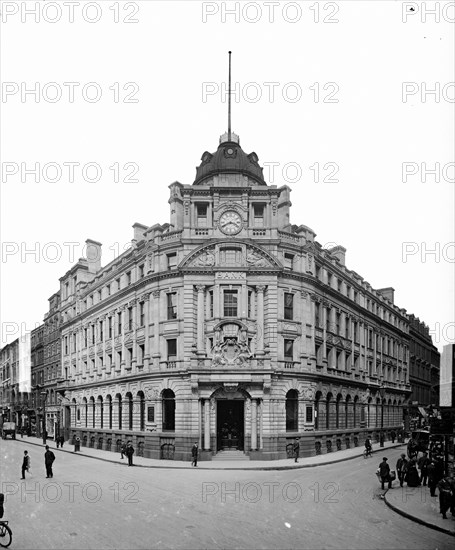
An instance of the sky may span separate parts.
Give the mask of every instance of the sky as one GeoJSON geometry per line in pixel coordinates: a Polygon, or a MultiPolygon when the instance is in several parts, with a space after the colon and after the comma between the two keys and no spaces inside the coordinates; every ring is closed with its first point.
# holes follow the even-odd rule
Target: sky
{"type": "Polygon", "coordinates": [[[34,14],[35,2],[1,2],[1,213],[0,303],[1,347],[41,323],[48,308],[48,298],[59,289],[59,280],[83,253],[87,238],[103,243],[103,266],[129,246],[136,221],[148,226],[169,222],[169,185],[176,180],[191,185],[204,150],[214,153],[227,126],[226,86],[228,70],[228,50],[232,50],[232,128],[246,153],[256,152],[268,183],[292,188],[291,223],[312,227],[321,246],[343,245],[347,249],[346,264],[375,288],[394,287],[396,304],[426,322],[438,348],[455,341],[454,290],[455,243],[454,216],[454,2],[345,1],[331,2],[219,2],[138,0],[130,3],[101,0],[93,2],[41,2],[34,14]]]}

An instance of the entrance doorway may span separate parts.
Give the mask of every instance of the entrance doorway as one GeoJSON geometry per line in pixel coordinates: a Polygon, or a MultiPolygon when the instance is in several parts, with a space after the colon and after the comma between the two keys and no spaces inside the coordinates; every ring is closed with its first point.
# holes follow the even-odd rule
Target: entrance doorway
{"type": "Polygon", "coordinates": [[[239,399],[237,400],[217,400],[217,451],[224,450],[244,450],[244,401],[239,399]]]}

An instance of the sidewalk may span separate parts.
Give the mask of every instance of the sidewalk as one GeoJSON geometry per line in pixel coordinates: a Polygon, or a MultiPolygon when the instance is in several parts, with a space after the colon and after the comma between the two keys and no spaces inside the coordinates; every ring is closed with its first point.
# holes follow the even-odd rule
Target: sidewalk
{"type": "Polygon", "coordinates": [[[442,519],[442,515],[439,512],[439,493],[436,489],[436,497],[431,497],[430,492],[427,486],[423,486],[414,488],[406,487],[401,488],[397,482],[394,482],[394,489],[385,491],[384,500],[389,507],[396,512],[416,522],[451,535],[455,536],[455,517],[451,515],[450,511],[447,512],[447,519],[442,519]]]}
{"type": "MultiPolygon", "coordinates": [[[[286,459],[266,461],[198,461],[198,469],[221,470],[257,470],[261,471],[274,470],[286,470],[313,467],[345,461],[363,456],[364,446],[353,448],[310,457],[300,457],[299,462],[295,464],[294,459],[286,459]]],[[[85,457],[121,464],[127,462],[127,458],[121,459],[119,453],[87,447],[82,447],[80,452],[74,454],[74,445],[66,443],[63,448],[57,449],[54,441],[49,439],[47,443],[53,451],[70,453],[85,457]]],[[[133,460],[135,467],[181,469],[192,469],[190,460],[186,462],[170,460],[160,460],[147,458],[134,455],[133,460]]],[[[383,452],[387,449],[396,448],[404,444],[398,443],[385,442],[382,449],[378,444],[374,444],[373,453],[383,452]]],[[[22,443],[43,446],[42,440],[38,437],[23,437],[15,440],[22,443]]]]}

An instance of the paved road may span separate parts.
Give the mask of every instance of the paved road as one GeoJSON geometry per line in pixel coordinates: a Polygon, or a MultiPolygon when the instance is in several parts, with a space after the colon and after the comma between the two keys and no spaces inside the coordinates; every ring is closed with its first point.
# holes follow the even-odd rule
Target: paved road
{"type": "MultiPolygon", "coordinates": [[[[220,471],[129,468],[125,465],[112,464],[57,451],[53,479],[45,479],[43,449],[30,445],[28,449],[31,456],[33,477],[23,482],[19,479],[24,444],[8,440],[0,442],[1,460],[0,480],[3,492],[7,494],[5,519],[9,519],[13,532],[13,548],[37,549],[58,548],[72,549],[99,548],[271,548],[434,549],[453,549],[454,538],[416,524],[392,512],[379,497],[380,491],[374,472],[381,457],[365,460],[361,458],[336,464],[293,471],[220,471]]],[[[388,450],[389,460],[394,463],[401,450],[388,450]]]]}

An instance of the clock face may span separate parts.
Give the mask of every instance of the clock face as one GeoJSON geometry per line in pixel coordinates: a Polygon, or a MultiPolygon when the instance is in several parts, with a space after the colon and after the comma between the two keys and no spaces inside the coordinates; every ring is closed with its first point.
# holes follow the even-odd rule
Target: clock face
{"type": "Polygon", "coordinates": [[[236,234],[241,231],[242,225],[242,221],[240,216],[237,212],[233,211],[225,211],[221,216],[219,220],[219,225],[221,230],[226,234],[231,235],[236,234]]]}

